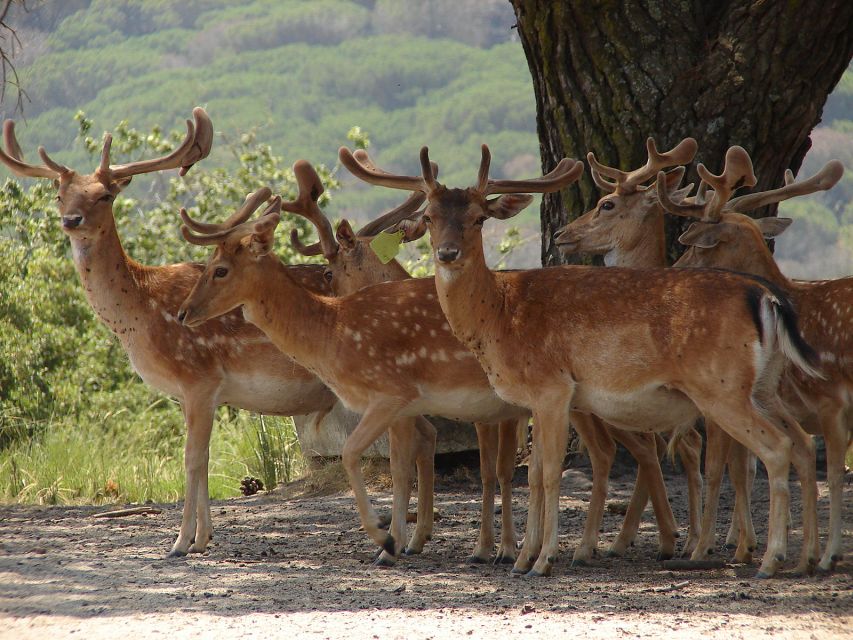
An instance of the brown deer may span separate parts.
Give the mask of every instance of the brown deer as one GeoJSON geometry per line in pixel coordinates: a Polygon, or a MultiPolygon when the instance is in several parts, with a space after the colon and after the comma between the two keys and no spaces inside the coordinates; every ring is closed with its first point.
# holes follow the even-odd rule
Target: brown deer
{"type": "MultiPolygon", "coordinates": [[[[780,372],[788,360],[815,376],[816,355],[800,336],[791,304],[781,291],[756,279],[734,273],[698,270],[567,267],[502,273],[489,271],[484,260],[481,228],[486,220],[511,218],[532,201],[528,193],[557,191],[578,178],[583,166],[566,158],[544,177],[523,181],[489,179],[490,152],[484,144],[476,186],[466,189],[447,189],[431,176],[427,147],[421,150],[422,176],[395,176],[360,164],[346,148],[339,153],[344,166],[369,183],[427,194],[425,217],[436,262],[435,285],[440,305],[455,336],[475,354],[497,394],[507,402],[530,409],[535,423],[527,532],[513,572],[536,576],[549,574],[556,559],[561,465],[568,439],[570,414],[596,415],[622,429],[644,431],[674,431],[691,425],[703,413],[759,455],[769,472],[771,497],[769,543],[758,577],[773,576],[784,560],[787,543],[788,472],[793,461],[800,478],[803,498],[804,540],[798,571],[810,571],[818,560],[814,444],[780,402],[776,392],[780,372]]],[[[593,457],[594,483],[607,487],[593,457]]],[[[589,426],[572,418],[582,437],[589,426]]],[[[587,529],[600,523],[588,517],[587,529]]]]}
{"type": "MultiPolygon", "coordinates": [[[[301,242],[295,229],[291,233],[291,243],[297,251],[306,256],[323,256],[327,262],[324,275],[336,297],[348,295],[368,286],[382,282],[410,279],[410,275],[394,258],[384,265],[369,245],[370,240],[385,226],[407,216],[413,215],[426,198],[421,194],[412,194],[406,202],[363,227],[356,234],[347,220],[342,220],[334,234],[329,220],[317,204],[317,199],[324,191],[319,177],[308,162],[299,159],[292,167],[300,188],[295,201],[282,203],[283,210],[306,218],[315,226],[319,241],[307,247],[301,242]]],[[[502,533],[496,562],[514,563],[516,552],[516,536],[512,513],[512,480],[515,468],[515,440],[519,419],[503,420],[497,427],[475,422],[480,454],[482,489],[482,506],[478,543],[468,561],[474,563],[485,563],[491,556],[495,541],[494,524],[494,499],[496,480],[500,482],[502,510],[502,533]]],[[[394,558],[383,551],[378,562],[386,566],[393,563],[394,558]]],[[[205,232],[194,226],[189,218],[184,218],[190,228],[205,232]]],[[[391,530],[391,535],[400,540],[400,532],[391,530]]],[[[433,163],[432,170],[434,175],[438,175],[438,167],[433,163]]],[[[526,416],[521,419],[526,427],[526,416]]]]}
{"type": "MultiPolygon", "coordinates": [[[[582,253],[604,256],[606,266],[645,268],[666,266],[666,249],[664,229],[664,213],[657,200],[654,185],[648,187],[644,183],[656,178],[659,170],[691,162],[699,146],[693,138],[686,138],[667,153],[659,153],[653,139],[647,139],[647,161],[643,167],[630,172],[626,172],[600,164],[591,151],[587,156],[595,184],[608,194],[599,200],[596,207],[560,229],[554,240],[563,254],[582,253]]],[[[683,463],[687,477],[689,505],[689,532],[682,554],[690,556],[698,541],[702,510],[702,479],[700,465],[702,438],[693,427],[672,442],[683,463]]],[[[625,520],[632,522],[634,534],[648,498],[643,479],[639,477],[625,520]]],[[[677,190],[685,170],[681,167],[667,174],[666,189],[677,190]]],[[[632,539],[617,538],[610,553],[622,554],[632,539]]],[[[688,194],[681,188],[675,197],[683,197],[688,194]]]]}
{"type": "MultiPolygon", "coordinates": [[[[281,350],[323,379],[348,407],[363,417],[348,439],[342,456],[357,502],[362,522],[368,535],[392,557],[399,553],[399,540],[381,529],[367,494],[360,467],[361,455],[389,426],[403,418],[426,414],[484,423],[529,416],[527,410],[502,401],[494,393],[475,357],[454,338],[438,304],[433,279],[407,279],[371,286],[339,299],[318,295],[293,279],[278,259],[271,252],[280,204],[275,201],[259,220],[242,222],[228,229],[210,233],[192,232],[188,226],[181,229],[188,242],[216,247],[201,278],[181,308],[178,318],[191,328],[242,305],[245,317],[262,329],[281,350]]],[[[515,550],[502,545],[502,552],[516,554],[515,550]]],[[[657,465],[653,442],[650,459],[657,465]]],[[[633,453],[638,448],[625,443],[633,453]]]]}
{"type": "MultiPolygon", "coordinates": [[[[765,241],[782,233],[791,223],[791,219],[772,217],[753,219],[745,213],[793,197],[830,189],[842,178],[843,165],[833,159],[820,172],[805,181],[794,182],[792,173],[788,172],[785,186],[773,190],[744,195],[730,199],[731,191],[707,174],[704,182],[715,190],[709,200],[689,203],[676,203],[661,193],[661,205],[672,214],[700,218],[678,239],[689,248],[674,266],[681,267],[719,267],[760,276],[785,291],[797,307],[804,338],[818,351],[824,378],[805,377],[798,369],[788,367],[781,389],[783,400],[810,433],[820,434],[825,438],[830,499],[830,521],[827,545],[818,566],[821,570],[830,571],[843,556],[843,505],[844,459],[853,437],[853,336],[849,330],[853,319],[853,277],[812,282],[790,280],[781,273],[765,241]]],[[[716,512],[708,515],[710,526],[709,537],[696,551],[708,553],[713,547],[713,528],[716,512]]],[[[732,148],[744,157],[744,162],[750,162],[747,153],[739,148],[732,148]]],[[[716,466],[710,471],[719,477],[722,470],[716,466]]],[[[709,506],[716,507],[716,498],[709,506]]]]}
{"type": "MultiPolygon", "coordinates": [[[[0,150],[0,160],[19,176],[54,179],[57,189],[62,228],[71,242],[73,258],[86,295],[97,315],[117,336],[137,373],[151,386],[180,400],[188,429],[185,450],[186,492],[180,531],[168,556],[173,557],[204,552],[212,535],[208,488],[208,451],[215,410],[222,403],[262,413],[278,415],[314,414],[318,422],[335,404],[335,396],[321,381],[275,349],[265,335],[235,311],[207,325],[190,329],[176,321],[177,309],[196,281],[203,265],[185,263],[162,266],[140,265],[125,253],[118,236],[111,203],[134,175],[180,168],[182,174],[211,151],[213,127],[204,109],[195,108],[183,143],[165,157],[119,165],[110,164],[111,135],[106,136],[99,166],[92,174],[80,174],[52,160],[42,147],[38,149],[44,165],[25,163],[10,120],[4,123],[5,152],[0,150]]],[[[316,292],[329,292],[320,266],[290,267],[291,276],[316,292]]],[[[269,196],[267,191],[247,200],[237,216],[254,209],[269,196]]],[[[432,458],[419,451],[417,455],[428,460],[431,474],[432,458]]],[[[428,433],[422,447],[428,453],[428,433]]]]}

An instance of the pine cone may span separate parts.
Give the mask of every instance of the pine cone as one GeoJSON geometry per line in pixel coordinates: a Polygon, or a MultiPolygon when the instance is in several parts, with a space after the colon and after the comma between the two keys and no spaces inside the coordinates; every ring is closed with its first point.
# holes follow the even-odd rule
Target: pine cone
{"type": "Polygon", "coordinates": [[[249,496],[257,494],[260,491],[264,489],[263,483],[260,479],[248,476],[245,476],[241,482],[241,491],[244,496],[249,496]]]}

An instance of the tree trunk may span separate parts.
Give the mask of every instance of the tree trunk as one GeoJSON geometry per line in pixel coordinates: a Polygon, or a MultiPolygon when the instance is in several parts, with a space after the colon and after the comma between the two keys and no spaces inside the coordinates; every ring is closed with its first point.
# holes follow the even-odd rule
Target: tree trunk
{"type": "MultiPolygon", "coordinates": [[[[537,105],[537,122],[543,168],[550,171],[564,155],[583,160],[587,151],[594,151],[600,162],[628,170],[645,163],[645,137],[653,136],[661,149],[669,148],[688,135],[699,142],[698,162],[719,173],[727,147],[738,143],[752,155],[759,191],[782,185],[786,168],[796,173],[810,144],[809,133],[819,121],[827,96],[839,80],[853,54],[853,3],[848,0],[684,0],[668,2],[645,0],[510,0],[516,12],[519,32],[533,79],[537,105]]],[[[543,237],[542,260],[545,265],[563,263],[551,240],[561,226],[593,207],[600,195],[588,177],[577,186],[544,198],[541,213],[543,237]]],[[[667,225],[669,258],[673,259],[682,252],[675,238],[690,221],[669,219],[667,225]]],[[[691,166],[688,181],[698,180],[691,166]]],[[[757,215],[776,214],[774,209],[757,215]]]]}

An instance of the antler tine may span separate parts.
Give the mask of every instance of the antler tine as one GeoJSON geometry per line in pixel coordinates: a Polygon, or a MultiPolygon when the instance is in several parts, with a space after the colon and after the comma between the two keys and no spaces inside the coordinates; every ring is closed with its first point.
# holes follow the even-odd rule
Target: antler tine
{"type": "Polygon", "coordinates": [[[120,165],[110,165],[108,169],[111,178],[116,179],[163,170],[173,169],[181,166],[185,157],[193,146],[195,139],[195,126],[191,120],[186,120],[187,134],[180,146],[167,155],[159,158],[138,161],[120,165]]]}
{"type": "Polygon", "coordinates": [[[478,172],[476,190],[482,193],[485,193],[489,183],[489,176],[491,156],[489,148],[486,144],[481,144],[481,163],[478,172]]]}
{"type": "Polygon", "coordinates": [[[207,157],[211,151],[214,133],[212,122],[205,110],[202,107],[198,106],[193,109],[194,127],[195,131],[192,146],[183,158],[179,175],[184,176],[194,164],[207,157]]]}
{"type": "Polygon", "coordinates": [[[701,162],[697,167],[697,172],[701,179],[715,190],[705,207],[704,219],[714,221],[719,220],[722,211],[735,189],[741,186],[754,186],[757,180],[754,174],[751,159],[747,153],[742,147],[735,145],[727,149],[723,173],[719,175],[713,175],[701,162]]]}
{"type": "Polygon", "coordinates": [[[102,175],[106,176],[110,175],[110,155],[112,140],[112,135],[109,133],[105,133],[98,171],[102,175]]]}
{"type": "Polygon", "coordinates": [[[318,206],[317,201],[324,190],[321,180],[311,164],[305,160],[299,160],[292,166],[298,185],[298,194],[296,199],[282,204],[282,209],[306,218],[313,224],[316,229],[323,255],[329,260],[337,254],[339,248],[330,222],[318,206]]]}
{"type": "Polygon", "coordinates": [[[604,167],[596,159],[593,152],[588,152],[587,159],[590,166],[590,171],[594,182],[600,189],[609,193],[615,192],[617,188],[617,183],[606,180],[600,173],[599,168],[604,167]]]}
{"type": "Polygon", "coordinates": [[[698,149],[698,144],[694,138],[689,137],[684,139],[668,152],[662,153],[658,152],[654,139],[650,137],[646,140],[647,154],[647,161],[644,166],[625,175],[625,179],[617,184],[618,189],[626,193],[635,191],[639,185],[656,176],[659,171],[673,166],[686,164],[692,161],[698,149]]]}
{"type": "Polygon", "coordinates": [[[438,186],[434,176],[432,169],[433,164],[429,160],[428,146],[423,146],[420,151],[420,161],[422,173],[422,179],[428,190],[428,192],[433,190],[438,186]]]}
{"type": "Polygon", "coordinates": [[[304,256],[315,256],[320,255],[323,253],[319,242],[308,245],[302,243],[299,238],[299,234],[297,229],[292,229],[291,231],[290,238],[292,247],[299,253],[304,256]]]}
{"type": "MultiPolygon", "coordinates": [[[[394,227],[403,220],[410,219],[414,219],[417,214],[416,212],[426,198],[426,194],[421,191],[414,191],[403,203],[368,223],[358,230],[355,236],[362,237],[371,237],[376,235],[382,231],[394,227]]],[[[434,162],[430,162],[430,166],[433,178],[437,178],[439,174],[439,166],[434,162]]],[[[369,162],[371,162],[365,153],[363,157],[369,162]]]]}
{"type": "Polygon", "coordinates": [[[11,120],[5,120],[3,127],[3,134],[5,150],[0,149],[0,160],[12,170],[16,175],[37,178],[57,178],[62,171],[56,171],[47,166],[35,165],[24,162],[22,153],[14,132],[14,122],[11,120]]]}
{"type": "Polygon", "coordinates": [[[51,159],[43,146],[38,146],[38,153],[47,168],[58,174],[62,174],[70,172],[70,169],[66,166],[58,163],[51,159]]]}
{"type": "Polygon", "coordinates": [[[205,223],[194,220],[189,216],[185,209],[181,209],[180,215],[186,226],[199,233],[208,235],[215,234],[223,234],[231,230],[248,219],[263,203],[269,199],[272,194],[271,190],[267,187],[262,187],[253,193],[247,196],[243,204],[238,210],[222,223],[205,223]]]}
{"type": "MultiPolygon", "coordinates": [[[[207,246],[217,244],[226,236],[230,234],[233,230],[229,229],[206,235],[196,234],[191,231],[187,224],[183,224],[180,228],[182,235],[186,241],[192,244],[200,246],[207,246]]],[[[181,218],[186,221],[190,220],[186,210],[183,206],[180,210],[181,218]]]]}
{"type": "Polygon", "coordinates": [[[428,192],[429,188],[422,177],[395,175],[378,169],[374,166],[365,166],[358,161],[350,150],[342,146],[339,150],[339,158],[342,164],[356,177],[371,184],[402,190],[428,192]]]}
{"type": "Polygon", "coordinates": [[[772,190],[740,196],[729,201],[726,207],[727,210],[743,213],[771,204],[777,203],[790,198],[830,189],[843,177],[844,168],[841,162],[837,160],[831,160],[816,174],[805,180],[798,182],[793,182],[793,173],[786,169],[785,180],[785,186],[772,190]]]}
{"type": "Polygon", "coordinates": [[[525,180],[489,180],[483,195],[514,193],[547,193],[557,191],[576,181],[581,176],[584,167],[583,163],[569,158],[563,158],[552,171],[542,177],[525,180]]]}
{"type": "MultiPolygon", "coordinates": [[[[666,188],[659,187],[655,189],[659,203],[667,213],[679,216],[693,218],[704,218],[705,206],[704,202],[698,202],[699,194],[697,193],[697,202],[691,204],[677,203],[672,200],[666,188]]],[[[656,184],[661,185],[665,185],[666,175],[664,171],[659,171],[656,184]]]]}

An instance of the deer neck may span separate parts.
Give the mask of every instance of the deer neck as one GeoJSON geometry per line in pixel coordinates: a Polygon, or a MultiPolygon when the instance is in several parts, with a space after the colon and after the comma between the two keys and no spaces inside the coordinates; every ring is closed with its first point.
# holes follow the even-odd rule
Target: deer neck
{"type": "Polygon", "coordinates": [[[482,337],[500,321],[502,312],[505,308],[504,297],[494,273],[487,268],[481,247],[479,247],[479,254],[468,260],[466,265],[460,269],[452,270],[437,264],[435,280],[439,302],[456,338],[468,347],[480,358],[482,351],[482,337]]]}
{"type": "Polygon", "coordinates": [[[633,268],[654,268],[667,266],[666,255],[666,249],[663,212],[650,215],[650,219],[642,223],[639,227],[639,233],[629,244],[616,246],[604,255],[605,266],[611,266],[633,268]]]}
{"type": "Polygon", "coordinates": [[[72,257],[83,286],[86,297],[100,319],[115,333],[123,335],[128,324],[128,318],[132,317],[139,318],[148,311],[145,301],[146,296],[140,285],[140,273],[143,268],[127,256],[118,237],[114,219],[110,218],[109,222],[92,235],[70,237],[72,257]]]}
{"type": "Polygon", "coordinates": [[[334,356],[334,352],[339,346],[334,333],[337,316],[336,300],[312,293],[296,282],[287,272],[287,267],[276,258],[271,256],[262,263],[255,282],[247,283],[253,294],[242,306],[245,319],[255,325],[268,336],[278,349],[303,366],[316,372],[323,362],[334,356]]]}

